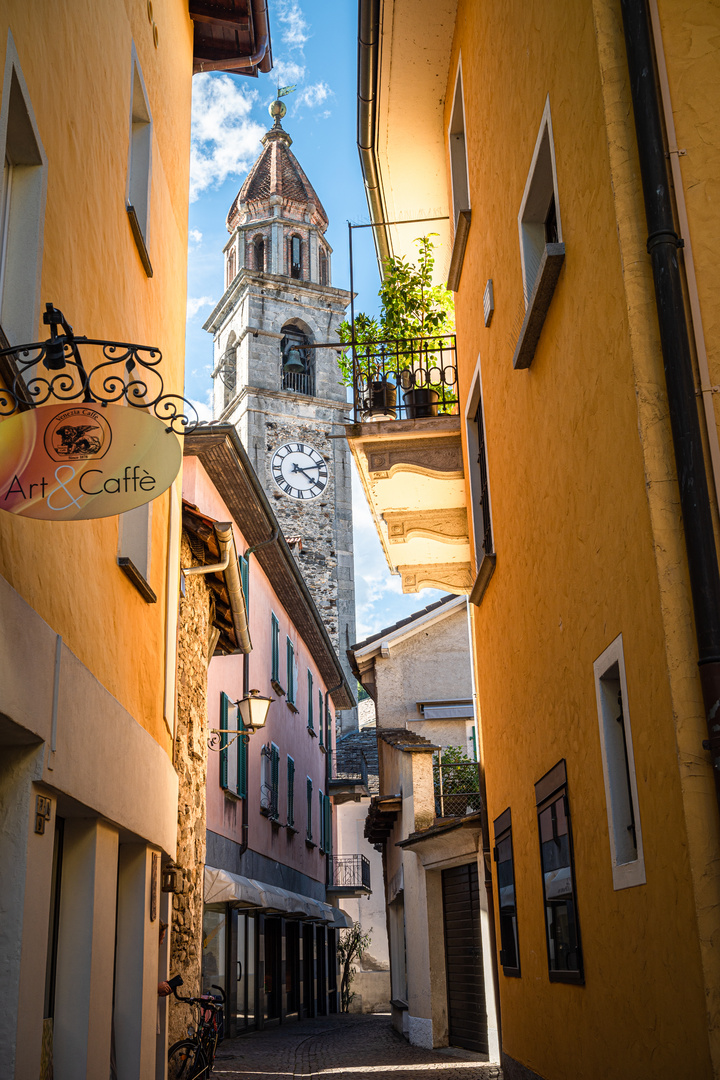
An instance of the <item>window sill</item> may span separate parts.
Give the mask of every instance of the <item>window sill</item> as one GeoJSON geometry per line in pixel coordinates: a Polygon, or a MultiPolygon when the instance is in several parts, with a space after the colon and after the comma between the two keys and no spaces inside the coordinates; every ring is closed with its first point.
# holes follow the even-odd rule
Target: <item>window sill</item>
{"type": "Polygon", "coordinates": [[[148,604],[152,604],[157,602],[157,597],[148,583],[129,557],[125,556],[117,556],[117,564],[148,604]]]}
{"type": "Polygon", "coordinates": [[[503,975],[507,977],[520,978],[521,976],[521,972],[519,968],[509,967],[502,966],[503,975]]]}
{"type": "Polygon", "coordinates": [[[402,999],[391,999],[390,1004],[394,1007],[399,1010],[404,1011],[408,1010],[409,1006],[407,1002],[402,999]]]}
{"type": "Polygon", "coordinates": [[[153,270],[145,240],[140,225],[135,208],[131,203],[127,203],[126,208],[132,232],[143,266],[148,277],[153,277],[153,270]]]}
{"type": "Polygon", "coordinates": [[[317,738],[317,734],[313,728],[308,725],[307,729],[309,733],[313,738],[317,738]]]}
{"type": "Polygon", "coordinates": [[[289,823],[286,823],[286,828],[288,835],[295,835],[299,832],[294,826],[289,823]]]}
{"type": "Polygon", "coordinates": [[[479,606],[481,602],[494,571],[496,563],[496,553],[488,555],[484,553],[479,567],[475,582],[469,596],[469,602],[475,606],[479,606]]]}
{"type": "Polygon", "coordinates": [[[580,985],[584,985],[584,976],[582,972],[558,971],[549,971],[549,978],[550,982],[565,983],[580,985]]]}
{"type": "Polygon", "coordinates": [[[306,838],[305,843],[307,848],[313,849],[317,847],[316,843],[310,839],[306,838]]]}
{"type": "Polygon", "coordinates": [[[271,686],[274,691],[280,696],[285,696],[285,690],[277,680],[271,678],[271,686]]]}
{"type": "Polygon", "coordinates": [[[298,714],[299,710],[294,703],[286,699],[286,703],[288,707],[293,714],[298,714]]]}
{"type": "Polygon", "coordinates": [[[471,220],[471,209],[459,211],[451,257],[447,283],[447,287],[450,291],[458,292],[471,220]]]}
{"type": "Polygon", "coordinates": [[[228,801],[233,802],[238,802],[242,801],[243,797],[237,793],[228,788],[222,788],[224,796],[228,801]]]}
{"type": "Polygon", "coordinates": [[[533,291],[529,301],[513,358],[513,369],[526,369],[531,365],[565,257],[565,245],[561,243],[545,245],[533,291]]]}
{"type": "Polygon", "coordinates": [[[324,746],[322,742],[318,745],[320,750],[323,754],[327,754],[327,748],[324,746]]]}

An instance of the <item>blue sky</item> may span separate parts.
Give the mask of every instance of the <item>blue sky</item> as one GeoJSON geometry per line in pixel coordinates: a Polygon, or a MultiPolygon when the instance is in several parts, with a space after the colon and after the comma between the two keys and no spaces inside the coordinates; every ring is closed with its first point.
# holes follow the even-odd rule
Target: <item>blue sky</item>
{"type": "MultiPolygon", "coordinates": [[[[356,146],[356,56],[357,6],[350,0],[270,0],[270,12],[274,71],[257,79],[226,75],[195,75],[193,82],[193,141],[191,173],[190,238],[188,258],[188,313],[186,347],[186,392],[209,420],[213,338],[201,327],[224,290],[222,250],[228,238],[225,223],[227,212],[246,174],[261,150],[260,137],[272,125],[267,108],[276,96],[276,85],[297,84],[296,92],[284,98],[288,111],[282,124],[294,140],[292,148],[318,194],[331,222],[326,235],[333,250],[333,285],[349,288],[348,222],[365,223],[369,218],[356,146]]],[[[358,640],[434,601],[442,594],[433,590],[403,596],[399,577],[390,574],[357,478],[353,481],[358,640]]],[[[356,310],[376,312],[379,279],[370,229],[354,232],[356,310]]]]}

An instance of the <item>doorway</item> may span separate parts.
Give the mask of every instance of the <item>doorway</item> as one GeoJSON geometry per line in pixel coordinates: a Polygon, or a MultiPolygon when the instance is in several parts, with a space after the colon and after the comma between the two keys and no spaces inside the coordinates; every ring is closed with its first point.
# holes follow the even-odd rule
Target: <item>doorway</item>
{"type": "Polygon", "coordinates": [[[443,912],[448,1000],[448,1024],[450,1045],[458,1046],[478,1053],[488,1053],[488,1037],[481,936],[481,918],[477,863],[470,863],[442,871],[443,912]]]}

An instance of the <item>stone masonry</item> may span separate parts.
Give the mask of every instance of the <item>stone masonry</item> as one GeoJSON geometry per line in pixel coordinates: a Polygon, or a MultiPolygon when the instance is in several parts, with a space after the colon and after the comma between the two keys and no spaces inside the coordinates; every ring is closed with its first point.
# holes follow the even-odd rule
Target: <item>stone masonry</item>
{"type": "MultiPolygon", "coordinates": [[[[178,692],[174,760],[179,779],[177,863],[182,873],[182,891],[174,895],[172,909],[170,970],[171,976],[182,975],[184,984],[180,992],[184,997],[200,994],[201,978],[203,900],[203,869],[205,861],[205,830],[206,822],[205,793],[207,769],[207,675],[211,604],[209,590],[202,574],[185,578],[185,595],[180,597],[178,643],[178,692]]],[[[190,1016],[187,1007],[170,998],[169,1038],[170,1044],[185,1036],[190,1016]]],[[[187,567],[195,563],[186,534],[182,534],[181,565],[187,567]]]]}

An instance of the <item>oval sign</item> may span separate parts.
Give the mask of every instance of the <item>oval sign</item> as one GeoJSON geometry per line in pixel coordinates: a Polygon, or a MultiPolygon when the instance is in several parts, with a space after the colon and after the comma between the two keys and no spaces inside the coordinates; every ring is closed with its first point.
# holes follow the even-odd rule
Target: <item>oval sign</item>
{"type": "Polygon", "coordinates": [[[90,519],[114,516],[153,500],[169,487],[178,474],[182,459],[182,450],[178,439],[165,423],[143,410],[117,405],[65,404],[40,406],[15,415],[0,423],[0,509],[24,517],[61,521],[90,519]]]}

